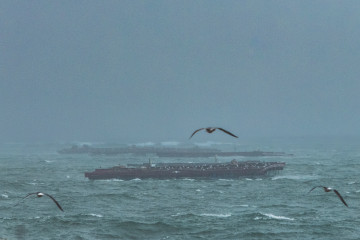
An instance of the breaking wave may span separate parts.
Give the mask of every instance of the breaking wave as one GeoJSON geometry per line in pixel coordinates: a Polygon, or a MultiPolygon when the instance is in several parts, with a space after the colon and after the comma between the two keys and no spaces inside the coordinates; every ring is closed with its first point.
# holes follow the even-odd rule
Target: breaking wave
{"type": "Polygon", "coordinates": [[[283,179],[296,180],[311,180],[318,179],[319,177],[315,175],[285,175],[283,176],[279,175],[281,176],[277,176],[270,178],[273,180],[283,179]]]}
{"type": "MultiPolygon", "coordinates": [[[[294,221],[296,219],[292,218],[291,218],[283,216],[278,216],[273,214],[263,213],[259,213],[262,215],[266,217],[271,219],[282,220],[294,221]]],[[[261,217],[257,216],[259,217],[255,217],[255,220],[263,219],[265,218],[261,217]]]]}
{"type": "Polygon", "coordinates": [[[230,217],[231,215],[230,213],[226,214],[220,214],[206,213],[202,213],[204,214],[200,214],[200,216],[208,217],[212,217],[225,218],[230,217]]]}

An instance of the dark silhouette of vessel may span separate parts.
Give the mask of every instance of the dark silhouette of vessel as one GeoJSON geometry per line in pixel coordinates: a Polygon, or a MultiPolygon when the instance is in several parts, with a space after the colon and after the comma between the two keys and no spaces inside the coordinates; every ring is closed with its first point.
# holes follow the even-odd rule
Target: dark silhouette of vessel
{"type": "Polygon", "coordinates": [[[127,167],[123,166],[117,166],[106,169],[96,169],[92,172],[85,172],[85,176],[91,180],[104,179],[113,179],[113,178],[126,180],[135,179],[144,179],[148,178],[159,179],[184,178],[228,178],[251,177],[274,175],[285,167],[285,162],[272,162],[250,161],[240,161],[232,160],[231,162],[221,163],[162,163],[152,164],[149,159],[149,163],[137,164],[128,164],[127,167]]]}

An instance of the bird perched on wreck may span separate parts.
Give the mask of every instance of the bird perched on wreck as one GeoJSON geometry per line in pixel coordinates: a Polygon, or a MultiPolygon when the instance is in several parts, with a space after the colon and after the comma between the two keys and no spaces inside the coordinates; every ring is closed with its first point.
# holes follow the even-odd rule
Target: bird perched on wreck
{"type": "MultiPolygon", "coordinates": [[[[26,196],[22,198],[22,200],[32,195],[33,195],[37,194],[35,195],[40,198],[41,197],[45,195],[52,199],[57,206],[61,211],[64,211],[58,202],[50,195],[46,193],[38,192],[33,192],[35,193],[30,193],[26,195],[26,196]]],[[[17,203],[16,205],[18,205],[17,203]]]]}
{"type": "Polygon", "coordinates": [[[348,205],[340,194],[336,189],[329,188],[329,187],[320,186],[316,186],[312,188],[308,193],[309,193],[314,190],[314,189],[319,187],[324,189],[325,192],[329,192],[331,191],[335,192],[335,193],[346,207],[348,207],[348,205]]]}
{"type": "Polygon", "coordinates": [[[229,135],[234,136],[232,137],[238,138],[237,136],[226,130],[222,128],[218,127],[208,127],[206,128],[202,128],[195,130],[192,134],[189,139],[192,138],[193,135],[199,131],[203,130],[204,129],[207,131],[205,132],[211,133],[215,131],[217,129],[222,131],[228,134],[229,135]]]}

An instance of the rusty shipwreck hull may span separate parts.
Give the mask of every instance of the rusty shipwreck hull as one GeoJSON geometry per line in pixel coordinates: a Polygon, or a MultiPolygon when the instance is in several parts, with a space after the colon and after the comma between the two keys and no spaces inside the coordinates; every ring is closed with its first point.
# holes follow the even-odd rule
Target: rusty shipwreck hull
{"type": "Polygon", "coordinates": [[[107,169],[97,169],[92,172],[85,172],[85,176],[91,180],[109,179],[113,179],[113,178],[126,180],[135,179],[145,179],[149,178],[158,179],[185,178],[229,178],[250,177],[272,175],[283,169],[285,166],[285,162],[257,162],[253,161],[245,162],[238,162],[234,160],[228,163],[212,163],[214,164],[206,163],[191,163],[183,164],[185,163],[159,164],[155,165],[153,164],[131,165],[131,167],[127,167],[119,166],[107,169]]]}

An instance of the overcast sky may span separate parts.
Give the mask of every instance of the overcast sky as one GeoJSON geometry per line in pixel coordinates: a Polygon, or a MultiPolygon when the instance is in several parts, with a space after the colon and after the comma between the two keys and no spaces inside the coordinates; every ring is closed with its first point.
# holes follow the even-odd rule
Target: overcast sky
{"type": "MultiPolygon", "coordinates": [[[[187,141],[193,130],[201,127],[220,126],[243,138],[258,136],[359,135],[360,104],[360,1],[274,1],[268,0],[228,1],[24,1],[2,0],[0,4],[0,142],[116,141],[120,142],[153,141],[187,141]]],[[[220,131],[209,135],[203,133],[193,136],[199,140],[232,140],[220,131]]]]}

